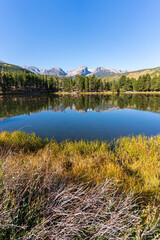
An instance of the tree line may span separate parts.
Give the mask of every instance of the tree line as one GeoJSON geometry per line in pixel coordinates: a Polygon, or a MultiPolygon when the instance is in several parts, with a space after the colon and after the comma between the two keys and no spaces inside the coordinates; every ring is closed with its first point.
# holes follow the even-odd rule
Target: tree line
{"type": "Polygon", "coordinates": [[[123,91],[134,91],[141,92],[156,91],[160,91],[160,75],[154,75],[152,78],[150,74],[146,74],[146,75],[141,76],[140,75],[138,79],[126,77],[125,75],[122,75],[117,82],[114,80],[113,79],[112,86],[112,90],[123,91]]]}
{"type": "Polygon", "coordinates": [[[160,91],[160,75],[155,75],[152,77],[148,74],[139,77],[138,79],[126,77],[126,75],[122,75],[118,80],[109,81],[101,78],[97,78],[95,75],[91,76],[86,76],[76,75],[73,80],[72,76],[68,78],[66,77],[62,77],[42,75],[37,75],[32,73],[20,72],[6,72],[0,71],[0,92],[5,93],[12,91],[61,91],[70,92],[74,91],[81,92],[102,92],[111,91],[115,92],[136,91],[140,92],[151,91],[160,91]]]}

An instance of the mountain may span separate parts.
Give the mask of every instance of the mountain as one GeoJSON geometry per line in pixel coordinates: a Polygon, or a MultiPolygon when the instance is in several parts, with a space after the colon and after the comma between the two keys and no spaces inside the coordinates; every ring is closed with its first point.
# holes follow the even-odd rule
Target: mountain
{"type": "Polygon", "coordinates": [[[73,77],[77,75],[79,75],[86,76],[84,75],[90,76],[94,74],[98,77],[110,76],[111,75],[115,74],[119,74],[127,72],[127,70],[121,70],[111,69],[103,67],[98,67],[94,69],[89,69],[85,66],[82,66],[77,68],[73,70],[67,71],[66,72],[62,69],[57,67],[52,68],[48,70],[44,69],[40,69],[36,67],[30,66],[23,66],[23,68],[28,70],[36,74],[41,74],[57,76],[62,77],[60,76],[73,77]]]}
{"type": "Polygon", "coordinates": [[[127,72],[127,70],[121,70],[111,69],[103,67],[99,67],[95,69],[91,69],[90,72],[92,72],[88,75],[91,75],[95,74],[98,78],[99,77],[109,76],[115,74],[119,74],[127,72]]]}
{"type": "Polygon", "coordinates": [[[21,67],[16,65],[6,63],[0,60],[0,71],[2,71],[2,68],[4,72],[9,72],[7,71],[15,72],[19,72],[19,71],[21,72],[24,71],[22,72],[26,71],[28,73],[32,72],[29,70],[23,70],[25,69],[21,67]]]}
{"type": "Polygon", "coordinates": [[[80,66],[82,67],[79,67],[73,70],[69,71],[67,71],[67,75],[68,77],[71,76],[72,77],[76,75],[80,75],[84,76],[90,74],[91,73],[88,69],[88,68],[84,66],[80,66]]]}
{"type": "Polygon", "coordinates": [[[21,67],[24,68],[22,69],[28,70],[34,73],[39,75],[44,74],[44,70],[42,69],[40,69],[36,67],[32,66],[29,67],[25,65],[21,67]]]}
{"type": "Polygon", "coordinates": [[[57,76],[62,77],[60,76],[65,76],[67,75],[66,72],[64,72],[61,68],[55,67],[48,70],[44,69],[42,69],[32,66],[24,66],[26,65],[22,66],[22,68],[26,69],[36,74],[41,75],[46,75],[57,76]]]}
{"type": "Polygon", "coordinates": [[[45,70],[44,74],[53,76],[57,76],[62,77],[60,76],[65,76],[68,74],[64,71],[63,70],[63,69],[56,67],[52,68],[48,70],[45,70]]]}

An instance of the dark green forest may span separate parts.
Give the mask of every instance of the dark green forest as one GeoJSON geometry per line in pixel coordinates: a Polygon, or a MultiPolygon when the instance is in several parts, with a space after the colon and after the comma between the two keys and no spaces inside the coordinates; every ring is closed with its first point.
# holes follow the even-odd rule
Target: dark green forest
{"type": "Polygon", "coordinates": [[[74,92],[72,91],[81,92],[104,92],[108,91],[117,92],[133,91],[142,92],[156,91],[160,91],[160,75],[154,75],[152,78],[149,74],[141,76],[137,79],[127,77],[122,74],[118,81],[112,80],[114,81],[108,81],[104,79],[95,77],[95,75],[91,76],[86,76],[76,75],[74,79],[72,78],[42,75],[37,75],[32,73],[22,72],[6,72],[0,71],[0,92],[3,93],[16,92],[20,92],[25,91],[23,92],[42,91],[50,91],[57,92],[55,91],[74,92]]]}

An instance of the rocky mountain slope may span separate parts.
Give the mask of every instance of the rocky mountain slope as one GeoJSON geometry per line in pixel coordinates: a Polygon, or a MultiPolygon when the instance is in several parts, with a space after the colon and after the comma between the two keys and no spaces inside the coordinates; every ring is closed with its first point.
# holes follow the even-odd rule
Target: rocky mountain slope
{"type": "Polygon", "coordinates": [[[91,69],[90,72],[92,72],[88,75],[92,75],[94,74],[98,77],[109,76],[115,74],[119,74],[124,73],[129,71],[125,70],[121,70],[111,69],[103,67],[97,67],[99,68],[91,69]]]}
{"type": "Polygon", "coordinates": [[[73,77],[78,74],[83,76],[87,75],[87,76],[95,74],[98,77],[109,76],[115,74],[119,74],[127,72],[127,70],[121,70],[111,69],[103,67],[99,67],[94,69],[89,69],[85,66],[82,66],[70,71],[66,71],[66,73],[63,69],[55,67],[48,70],[44,69],[40,69],[36,67],[30,66],[23,66],[23,68],[28,70],[36,74],[43,74],[57,76],[62,77],[60,76],[73,77]]]}
{"type": "Polygon", "coordinates": [[[22,66],[23,68],[32,72],[39,75],[46,75],[57,76],[62,77],[60,76],[65,76],[67,75],[66,72],[64,72],[61,68],[55,67],[52,68],[47,70],[46,69],[42,69],[32,66],[27,67],[29,66],[22,66]]]}

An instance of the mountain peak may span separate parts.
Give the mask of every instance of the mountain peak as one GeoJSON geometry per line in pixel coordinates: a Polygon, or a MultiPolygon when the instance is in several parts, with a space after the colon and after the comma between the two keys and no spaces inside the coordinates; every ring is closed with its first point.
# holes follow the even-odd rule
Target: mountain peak
{"type": "Polygon", "coordinates": [[[69,71],[67,71],[67,76],[71,76],[71,77],[76,75],[80,75],[84,76],[90,73],[88,70],[89,69],[85,66],[81,66],[73,70],[69,71]]]}
{"type": "Polygon", "coordinates": [[[48,70],[45,70],[45,73],[44,74],[52,76],[53,74],[53,76],[57,76],[61,77],[62,76],[66,76],[67,75],[65,71],[61,68],[57,67],[54,67],[48,70]]]}

